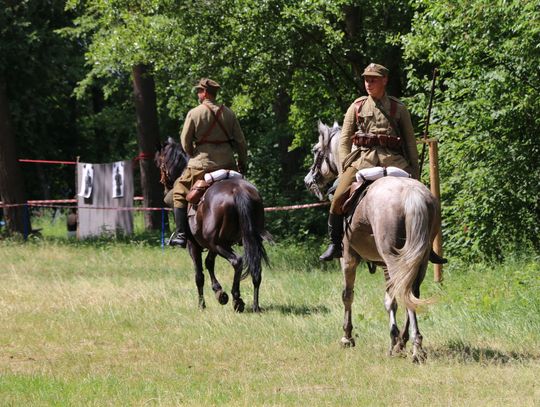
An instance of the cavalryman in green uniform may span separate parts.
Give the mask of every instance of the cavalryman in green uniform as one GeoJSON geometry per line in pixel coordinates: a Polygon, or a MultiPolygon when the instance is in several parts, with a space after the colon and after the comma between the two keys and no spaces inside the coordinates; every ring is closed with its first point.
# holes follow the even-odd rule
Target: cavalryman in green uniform
{"type": "MultiPolygon", "coordinates": [[[[343,236],[343,214],[341,210],[344,194],[348,192],[350,186],[356,179],[357,170],[379,166],[386,167],[393,166],[405,170],[415,179],[419,179],[419,168],[417,147],[410,115],[405,105],[397,99],[386,94],[386,87],[388,80],[388,69],[381,65],[372,63],[365,68],[363,73],[365,86],[368,96],[364,96],[357,99],[350,105],[345,115],[339,142],[339,159],[342,163],[339,176],[339,182],[331,205],[328,224],[331,243],[325,252],[320,256],[320,260],[329,260],[341,257],[341,243],[343,236]]],[[[445,261],[434,254],[429,259],[434,261],[445,261]]]]}
{"type": "Polygon", "coordinates": [[[203,179],[205,174],[220,169],[237,170],[244,174],[247,164],[247,145],[236,115],[230,108],[216,103],[216,98],[220,85],[211,79],[202,78],[196,87],[198,97],[200,104],[188,112],[180,137],[182,147],[190,157],[186,168],[182,175],[175,181],[173,189],[173,201],[176,230],[175,236],[170,240],[169,244],[185,247],[187,242],[187,203],[186,196],[196,181],[203,179]],[[237,161],[234,157],[237,153],[237,161]]]}

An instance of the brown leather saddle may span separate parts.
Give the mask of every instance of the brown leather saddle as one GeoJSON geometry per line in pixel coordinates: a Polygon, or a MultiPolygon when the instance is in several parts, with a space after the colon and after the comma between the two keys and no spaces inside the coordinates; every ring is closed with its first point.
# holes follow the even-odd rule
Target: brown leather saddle
{"type": "Polygon", "coordinates": [[[195,182],[195,183],[190,190],[186,197],[186,199],[191,205],[195,206],[199,203],[210,184],[208,183],[203,179],[195,182]]]}
{"type": "Polygon", "coordinates": [[[338,207],[341,208],[341,213],[346,216],[352,215],[356,206],[365,195],[369,186],[373,181],[363,181],[359,182],[353,182],[349,188],[348,193],[347,192],[342,195],[341,200],[343,202],[338,202],[338,207]]]}

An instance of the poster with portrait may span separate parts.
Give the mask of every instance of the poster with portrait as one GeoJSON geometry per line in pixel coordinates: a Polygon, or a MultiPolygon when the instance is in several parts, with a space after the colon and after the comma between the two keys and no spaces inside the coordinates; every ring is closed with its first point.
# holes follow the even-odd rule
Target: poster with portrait
{"type": "Polygon", "coordinates": [[[85,198],[89,198],[91,196],[93,187],[94,177],[93,164],[84,164],[83,166],[82,181],[80,185],[80,191],[78,195],[85,198]]]}
{"type": "Polygon", "coordinates": [[[124,196],[124,161],[119,161],[114,163],[113,162],[112,181],[112,198],[120,198],[124,196]]]}

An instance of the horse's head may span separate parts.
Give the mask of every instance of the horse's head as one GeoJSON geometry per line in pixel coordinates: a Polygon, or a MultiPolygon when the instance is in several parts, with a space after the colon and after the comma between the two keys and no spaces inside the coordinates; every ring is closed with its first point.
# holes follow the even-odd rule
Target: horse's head
{"type": "Polygon", "coordinates": [[[321,201],[324,200],[330,185],[338,176],[338,167],[339,163],[338,154],[338,146],[339,136],[341,132],[341,128],[335,121],[332,128],[320,122],[318,123],[319,139],[313,148],[314,160],[309,172],[304,178],[304,182],[309,191],[318,197],[321,201]]]}
{"type": "Polygon", "coordinates": [[[169,137],[167,141],[163,143],[160,149],[156,152],[154,161],[159,168],[160,168],[161,176],[160,182],[168,189],[172,189],[175,180],[181,175],[185,168],[189,159],[188,155],[183,149],[181,145],[169,137]]]}

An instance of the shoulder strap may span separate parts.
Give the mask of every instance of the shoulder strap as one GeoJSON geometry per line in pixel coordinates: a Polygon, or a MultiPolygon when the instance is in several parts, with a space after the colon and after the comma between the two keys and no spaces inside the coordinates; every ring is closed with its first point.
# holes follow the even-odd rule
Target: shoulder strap
{"type": "Polygon", "coordinates": [[[394,100],[390,99],[391,110],[391,114],[388,114],[380,102],[376,102],[375,105],[381,112],[386,118],[394,129],[399,138],[400,136],[401,138],[401,132],[398,124],[395,118],[396,113],[397,109],[397,102],[394,100]]]}
{"type": "Polygon", "coordinates": [[[390,98],[390,115],[393,119],[394,118],[396,117],[397,107],[397,101],[393,100],[395,99],[390,98]]]}
{"type": "Polygon", "coordinates": [[[363,120],[360,115],[362,108],[365,103],[367,99],[368,98],[362,98],[356,101],[355,102],[355,114],[356,118],[357,128],[360,129],[360,125],[362,124],[363,120]]]}

